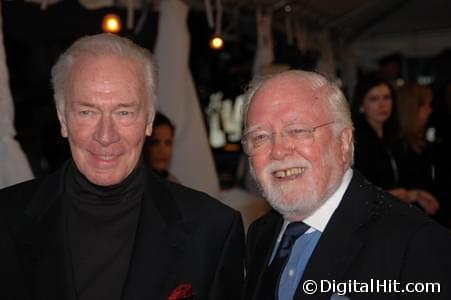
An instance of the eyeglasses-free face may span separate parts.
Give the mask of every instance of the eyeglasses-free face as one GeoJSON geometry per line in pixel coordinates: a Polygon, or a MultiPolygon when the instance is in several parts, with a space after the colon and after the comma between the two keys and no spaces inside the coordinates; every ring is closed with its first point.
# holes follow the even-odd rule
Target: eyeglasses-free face
{"type": "Polygon", "coordinates": [[[77,167],[88,180],[96,185],[109,186],[122,182],[135,168],[140,161],[143,144],[146,136],[152,132],[152,126],[149,122],[149,113],[147,96],[143,76],[142,66],[133,59],[112,55],[106,55],[99,57],[87,54],[79,57],[69,72],[70,83],[65,92],[66,103],[64,112],[59,114],[63,136],[68,138],[72,156],[77,167]]]}
{"type": "Polygon", "coordinates": [[[269,153],[273,146],[276,134],[280,134],[287,146],[294,148],[298,146],[307,146],[312,144],[314,140],[314,132],[320,128],[335,123],[335,121],[328,121],[330,122],[323,123],[314,127],[308,128],[301,124],[290,124],[286,126],[279,132],[274,132],[265,128],[261,128],[245,133],[241,141],[245,152],[247,155],[252,156],[260,155],[269,153]]]}

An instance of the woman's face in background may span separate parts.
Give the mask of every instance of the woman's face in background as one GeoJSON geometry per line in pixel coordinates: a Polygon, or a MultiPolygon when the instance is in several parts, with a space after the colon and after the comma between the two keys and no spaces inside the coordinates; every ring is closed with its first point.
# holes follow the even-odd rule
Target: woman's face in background
{"type": "Polygon", "coordinates": [[[374,126],[384,124],[389,118],[392,112],[393,101],[390,88],[385,84],[382,84],[375,86],[369,90],[364,99],[360,108],[360,112],[364,114],[368,122],[369,123],[374,126]]]}
{"type": "Polygon", "coordinates": [[[158,171],[168,170],[170,163],[172,155],[173,147],[173,131],[169,125],[162,124],[152,129],[152,135],[147,139],[146,143],[144,153],[152,168],[158,171]]]}

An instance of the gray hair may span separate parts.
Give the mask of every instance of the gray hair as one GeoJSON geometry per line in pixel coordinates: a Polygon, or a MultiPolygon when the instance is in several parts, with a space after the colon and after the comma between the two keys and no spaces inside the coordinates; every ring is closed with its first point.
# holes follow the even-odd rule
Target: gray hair
{"type": "MultiPolygon", "coordinates": [[[[335,134],[337,135],[346,127],[353,126],[349,104],[341,89],[335,84],[324,76],[316,72],[312,72],[300,70],[289,70],[265,76],[254,78],[247,87],[244,99],[243,108],[245,127],[247,127],[247,116],[249,108],[255,94],[263,85],[274,77],[283,76],[294,76],[298,79],[307,82],[310,86],[312,90],[317,92],[320,94],[320,98],[326,100],[331,113],[337,126],[333,126],[335,134]]],[[[351,158],[351,163],[353,159],[353,145],[352,143],[351,158]]]]}
{"type": "Polygon", "coordinates": [[[63,114],[65,107],[64,90],[66,82],[70,69],[80,57],[86,55],[93,56],[116,55],[114,56],[124,57],[136,60],[142,66],[149,104],[149,108],[150,112],[149,117],[152,121],[155,112],[155,108],[157,93],[157,67],[151,54],[147,49],[141,47],[130,40],[113,34],[104,33],[95,35],[83,37],[78,40],[69,47],[58,59],[56,63],[52,68],[51,73],[51,81],[54,91],[54,98],[57,111],[63,114]]]}
{"type": "Polygon", "coordinates": [[[254,78],[248,86],[246,90],[243,106],[244,120],[246,120],[249,107],[255,94],[261,86],[274,77],[282,75],[294,75],[300,80],[306,81],[310,86],[312,90],[317,91],[323,95],[323,99],[327,101],[331,112],[333,114],[335,121],[352,126],[352,122],[350,110],[347,100],[338,86],[319,73],[300,70],[291,70],[273,74],[267,76],[254,78]]]}

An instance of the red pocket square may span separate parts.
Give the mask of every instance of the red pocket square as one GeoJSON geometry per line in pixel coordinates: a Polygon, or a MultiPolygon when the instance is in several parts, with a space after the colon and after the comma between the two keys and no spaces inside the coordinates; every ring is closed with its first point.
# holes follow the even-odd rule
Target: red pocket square
{"type": "Polygon", "coordinates": [[[181,284],[174,289],[170,292],[167,299],[170,300],[180,300],[182,299],[187,300],[194,299],[193,291],[192,286],[191,284],[183,283],[185,284],[181,284]]]}

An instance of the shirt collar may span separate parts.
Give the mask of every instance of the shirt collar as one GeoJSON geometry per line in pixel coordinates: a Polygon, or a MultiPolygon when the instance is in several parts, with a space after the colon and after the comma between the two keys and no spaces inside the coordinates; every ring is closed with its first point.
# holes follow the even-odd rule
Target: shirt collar
{"type": "MultiPolygon", "coordinates": [[[[329,198],[311,215],[303,220],[304,223],[311,227],[305,233],[309,233],[317,230],[322,233],[323,232],[331,217],[340,203],[347,188],[351,180],[353,173],[353,171],[350,167],[345,173],[339,186],[329,198]]],[[[278,238],[279,242],[282,236],[282,235],[290,221],[286,220],[285,219],[278,238]]]]}
{"type": "Polygon", "coordinates": [[[353,172],[350,167],[345,173],[339,186],[327,200],[311,215],[303,220],[304,223],[317,230],[323,232],[331,217],[342,200],[344,194],[351,180],[353,172]]]}

